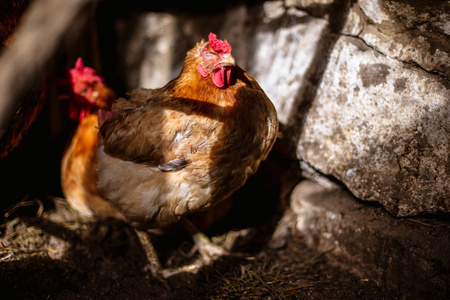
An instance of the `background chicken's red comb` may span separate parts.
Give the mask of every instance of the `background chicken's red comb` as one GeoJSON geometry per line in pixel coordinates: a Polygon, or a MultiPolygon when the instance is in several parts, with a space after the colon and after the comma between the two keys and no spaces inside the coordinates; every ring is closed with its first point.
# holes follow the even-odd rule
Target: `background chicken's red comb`
{"type": "Polygon", "coordinates": [[[209,43],[214,50],[214,51],[219,52],[227,53],[231,53],[231,47],[228,43],[227,41],[224,41],[217,39],[217,35],[211,32],[208,37],[209,41],[209,43]]]}
{"type": "Polygon", "coordinates": [[[95,70],[89,67],[85,67],[81,57],[79,57],[76,62],[74,68],[69,70],[70,75],[72,84],[74,84],[78,82],[97,82],[101,83],[104,82],[104,78],[97,74],[95,70]]]}

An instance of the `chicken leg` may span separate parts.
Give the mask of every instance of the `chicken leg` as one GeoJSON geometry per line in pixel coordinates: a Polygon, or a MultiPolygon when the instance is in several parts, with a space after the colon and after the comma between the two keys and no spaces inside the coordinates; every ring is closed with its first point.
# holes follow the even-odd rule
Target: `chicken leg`
{"type": "Polygon", "coordinates": [[[165,275],[164,277],[163,269],[155,249],[153,245],[147,232],[145,232],[135,229],[135,231],[144,248],[145,253],[147,257],[153,276],[157,278],[164,286],[167,290],[171,290],[171,288],[167,281],[165,275]]]}

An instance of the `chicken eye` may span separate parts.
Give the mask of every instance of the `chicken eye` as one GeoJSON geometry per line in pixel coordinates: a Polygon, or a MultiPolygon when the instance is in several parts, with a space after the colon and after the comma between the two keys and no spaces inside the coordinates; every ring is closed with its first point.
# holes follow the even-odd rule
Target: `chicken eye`
{"type": "Polygon", "coordinates": [[[79,94],[82,95],[86,94],[87,90],[85,87],[82,87],[81,89],[80,87],[79,94]]]}
{"type": "Polygon", "coordinates": [[[203,58],[206,60],[217,60],[218,58],[219,57],[215,54],[211,52],[207,51],[203,52],[203,58]]]}

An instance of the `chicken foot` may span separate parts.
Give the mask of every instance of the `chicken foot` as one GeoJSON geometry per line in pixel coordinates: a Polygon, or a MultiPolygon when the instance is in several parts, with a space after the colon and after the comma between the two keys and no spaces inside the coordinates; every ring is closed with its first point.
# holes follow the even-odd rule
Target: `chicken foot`
{"type": "Polygon", "coordinates": [[[171,289],[166,279],[167,278],[183,272],[196,273],[202,266],[209,265],[214,261],[215,258],[226,255],[232,255],[229,251],[215,244],[203,233],[187,218],[183,218],[181,221],[182,226],[190,233],[195,244],[193,249],[198,251],[201,257],[191,264],[175,268],[164,269],[161,264],[157,254],[149,237],[148,233],[137,230],[135,231],[144,247],[147,258],[153,275],[169,290],[171,289]]]}
{"type": "Polygon", "coordinates": [[[214,260],[214,259],[224,255],[232,255],[229,251],[215,244],[203,233],[187,218],[183,218],[180,222],[185,229],[191,235],[195,245],[194,244],[193,251],[197,250],[201,257],[197,259],[192,263],[188,265],[183,266],[176,268],[166,269],[162,269],[162,274],[164,278],[167,278],[174,275],[184,272],[193,273],[195,274],[202,267],[206,265],[210,265],[214,260]]]}
{"type": "Polygon", "coordinates": [[[190,233],[195,244],[194,248],[195,247],[199,252],[205,265],[209,265],[215,258],[226,255],[230,255],[230,252],[214,243],[202,232],[187,218],[181,219],[181,223],[186,230],[190,233]]]}

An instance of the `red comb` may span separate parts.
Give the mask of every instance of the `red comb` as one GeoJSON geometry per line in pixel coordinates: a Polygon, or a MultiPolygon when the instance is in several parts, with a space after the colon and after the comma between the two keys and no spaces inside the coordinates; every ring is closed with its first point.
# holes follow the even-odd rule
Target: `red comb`
{"type": "Polygon", "coordinates": [[[219,52],[227,53],[231,53],[231,47],[228,43],[228,42],[217,39],[217,35],[211,32],[208,37],[209,41],[209,43],[214,50],[214,51],[219,52]]]}
{"type": "Polygon", "coordinates": [[[85,67],[81,57],[79,57],[76,62],[74,68],[69,70],[70,75],[72,84],[74,84],[80,82],[97,82],[101,83],[105,81],[104,80],[103,77],[99,76],[94,69],[93,69],[89,67],[85,67]]]}

